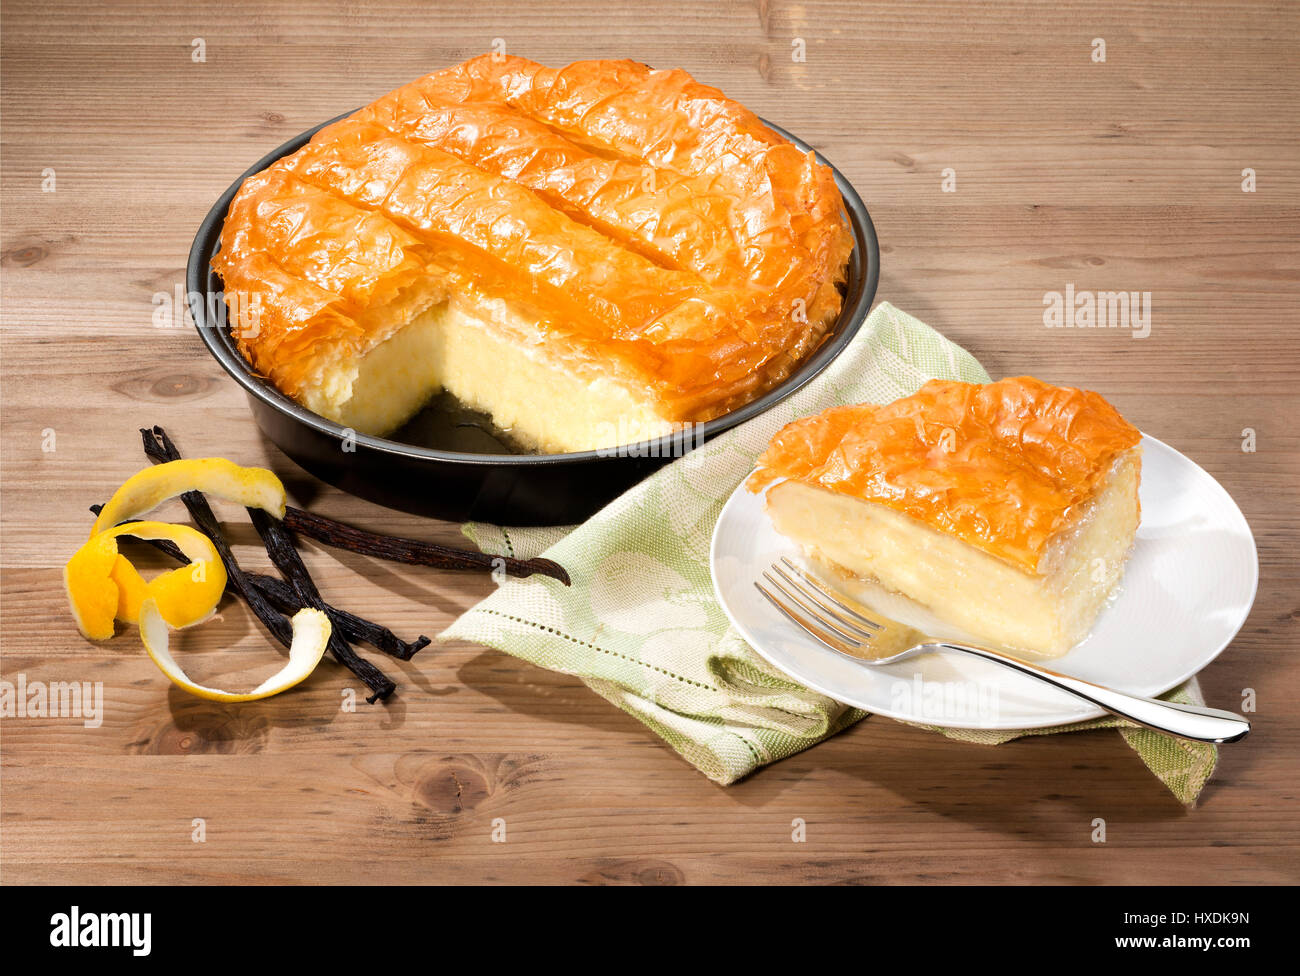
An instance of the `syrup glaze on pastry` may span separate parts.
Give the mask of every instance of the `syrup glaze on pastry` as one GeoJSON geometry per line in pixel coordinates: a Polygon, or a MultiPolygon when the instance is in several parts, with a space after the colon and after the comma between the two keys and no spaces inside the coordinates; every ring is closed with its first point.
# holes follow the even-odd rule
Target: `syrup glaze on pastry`
{"type": "Polygon", "coordinates": [[[413,82],[315,135],[308,145],[247,180],[232,203],[214,265],[230,292],[257,308],[257,328],[235,331],[243,355],[283,391],[329,417],[380,433],[405,419],[441,386],[489,413],[543,450],[574,450],[622,442],[596,426],[632,417],[634,439],[726,413],[780,382],[819,341],[840,307],[838,290],[853,242],[831,171],[768,129],[747,109],[681,71],[655,71],[631,61],[580,62],[558,71],[520,58],[485,55],[413,82]],[[365,359],[416,320],[422,324],[383,356],[388,404],[365,404],[355,385],[368,382],[365,359]],[[564,407],[544,398],[564,398],[583,422],[546,424],[544,414],[564,407]],[[493,382],[505,373],[529,378],[514,386],[493,382]]]}
{"type": "Polygon", "coordinates": [[[931,380],[917,393],[884,406],[837,407],[785,426],[775,437],[748,484],[752,491],[766,490],[765,507],[777,531],[796,542],[841,588],[887,615],[937,636],[994,644],[1018,653],[1046,656],[1062,655],[1085,637],[1121,579],[1139,525],[1140,434],[1096,393],[1050,386],[1027,376],[984,385],[931,380]]]}
{"type": "Polygon", "coordinates": [[[867,404],[834,408],[787,425],[774,437],[749,485],[756,491],[778,478],[788,478],[887,506],[1033,573],[1051,542],[1109,476],[1116,458],[1136,446],[1142,435],[1096,392],[1051,386],[1031,377],[1016,377],[985,385],[931,379],[915,394],[882,406],[867,404]]]}

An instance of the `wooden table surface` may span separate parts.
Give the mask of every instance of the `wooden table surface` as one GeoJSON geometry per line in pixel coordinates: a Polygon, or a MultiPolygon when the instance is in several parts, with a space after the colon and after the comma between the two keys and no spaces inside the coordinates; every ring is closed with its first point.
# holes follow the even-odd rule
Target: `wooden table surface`
{"type": "MultiPolygon", "coordinates": [[[[104,719],[10,717],[3,721],[2,869],[4,882],[950,882],[1272,883],[1300,881],[1296,811],[1300,699],[1297,484],[1300,9],[1291,3],[1092,3],[628,2],[369,4],[82,3],[3,3],[3,205],[2,668],[4,680],[103,682],[104,719]],[[1200,678],[1210,703],[1237,708],[1247,687],[1257,694],[1254,734],[1228,749],[1197,810],[1184,810],[1112,731],[977,747],[877,718],[727,789],[708,782],[638,723],[572,680],[470,644],[430,649],[406,665],[380,660],[402,686],[388,706],[339,707],[355,678],[330,661],[296,692],[240,707],[206,703],[169,686],[130,632],[98,646],[80,640],[65,608],[60,566],[88,531],[87,509],[141,465],[136,427],[165,422],[186,452],[273,466],[298,502],[367,527],[456,543],[459,528],[386,511],[313,482],[260,437],[242,398],[188,328],[155,328],[155,295],[178,288],[193,231],[217,195],[250,163],[294,134],[424,73],[489,49],[493,43],[549,64],[617,55],[688,70],[817,146],[863,193],[877,225],[884,255],[878,296],[922,318],[973,352],[994,376],[1024,373],[1101,390],[1134,422],[1191,456],[1229,489],[1256,532],[1262,573],[1257,602],[1240,636],[1200,678]],[[1066,288],[1151,292],[1151,335],[1044,328],[1043,297],[1066,288]],[[506,819],[507,843],[491,842],[493,819],[506,819]],[[1092,842],[1093,818],[1106,819],[1107,842],[1092,842]],[[806,821],[806,843],[791,842],[793,819],[806,821]]],[[[389,566],[308,546],[306,556],[327,598],[411,634],[434,634],[492,588],[487,578],[389,566]]],[[[196,672],[215,681],[254,681],[281,660],[244,608],[236,604],[185,644],[196,672]]],[[[240,525],[238,553],[258,565],[252,531],[240,525]]]]}

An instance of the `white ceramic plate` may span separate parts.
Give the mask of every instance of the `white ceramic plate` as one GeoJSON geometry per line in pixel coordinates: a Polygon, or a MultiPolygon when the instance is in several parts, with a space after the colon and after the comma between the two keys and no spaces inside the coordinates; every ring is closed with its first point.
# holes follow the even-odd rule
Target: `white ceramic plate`
{"type": "MultiPolygon", "coordinates": [[[[1145,436],[1140,495],[1143,518],[1119,594],[1099,617],[1090,636],[1062,657],[1044,663],[1054,670],[1139,695],[1152,696],[1168,691],[1204,668],[1229,644],[1246,619],[1256,594],[1258,571],[1255,543],[1244,517],[1227,492],[1199,466],[1169,446],[1145,436]]],[[[803,684],[837,700],[901,720],[957,728],[1014,729],[1047,727],[1095,718],[1105,713],[1063,692],[992,663],[957,654],[933,654],[874,668],[859,664],[819,644],[774,609],[752,585],[760,572],[783,554],[802,562],[797,547],[776,533],[764,511],[762,498],[741,485],[725,505],[712,537],[711,570],[718,599],[740,634],[770,663],[803,684]]]]}

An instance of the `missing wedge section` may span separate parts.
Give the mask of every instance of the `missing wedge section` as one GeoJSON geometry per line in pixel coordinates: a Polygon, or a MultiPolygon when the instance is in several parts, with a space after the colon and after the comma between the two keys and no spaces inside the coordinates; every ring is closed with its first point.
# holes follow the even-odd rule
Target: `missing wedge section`
{"type": "Polygon", "coordinates": [[[527,449],[548,453],[606,448],[661,436],[673,432],[674,424],[659,414],[654,403],[612,377],[586,378],[542,344],[515,338],[528,333],[527,323],[513,323],[517,328],[505,329],[499,323],[511,314],[500,308],[488,310],[453,301],[429,307],[359,358],[327,367],[301,396],[307,408],[352,430],[384,436],[406,423],[435,395],[444,389],[466,407],[486,413],[500,430],[527,449]]]}

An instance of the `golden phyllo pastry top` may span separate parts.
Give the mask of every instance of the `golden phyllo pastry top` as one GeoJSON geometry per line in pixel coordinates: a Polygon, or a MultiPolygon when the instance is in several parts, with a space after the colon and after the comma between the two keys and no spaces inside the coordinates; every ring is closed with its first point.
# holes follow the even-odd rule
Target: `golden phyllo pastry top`
{"type": "Polygon", "coordinates": [[[589,61],[554,70],[521,58],[485,55],[417,80],[316,134],[308,145],[246,181],[231,205],[214,265],[226,287],[257,307],[258,327],[236,337],[252,365],[292,396],[314,381],[331,358],[364,354],[429,305],[455,294],[508,303],[536,326],[520,340],[540,345],[580,374],[610,375],[660,400],[673,419],[700,420],[725,412],[776,384],[816,345],[841,306],[838,288],[853,243],[832,171],[767,128],[751,111],[679,70],[654,70],[632,61],[589,61]]]}
{"type": "Polygon", "coordinates": [[[882,406],[867,404],[837,407],[787,425],[775,435],[748,484],[756,492],[779,479],[791,479],[892,508],[1031,572],[1036,570],[1053,536],[1070,525],[1106,480],[1117,457],[1137,445],[1142,435],[1096,392],[1052,386],[1031,377],[1015,377],[984,385],[931,379],[917,393],[882,406]]]}

